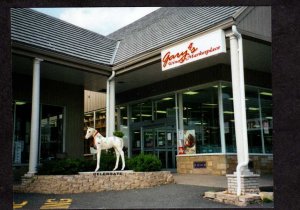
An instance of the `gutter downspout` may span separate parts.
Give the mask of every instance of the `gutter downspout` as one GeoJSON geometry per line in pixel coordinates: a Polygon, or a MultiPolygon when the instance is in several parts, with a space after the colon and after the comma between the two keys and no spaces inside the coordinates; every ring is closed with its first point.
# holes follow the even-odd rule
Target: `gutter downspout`
{"type": "Polygon", "coordinates": [[[113,69],[112,74],[108,79],[107,82],[106,100],[106,137],[108,137],[110,128],[109,115],[110,117],[110,106],[109,108],[110,102],[109,104],[110,99],[109,94],[110,96],[110,82],[115,76],[115,72],[113,69]]]}
{"type": "MultiPolygon", "coordinates": [[[[239,163],[236,168],[237,176],[237,196],[241,196],[241,168],[247,166],[248,166],[249,160],[248,144],[247,135],[247,127],[245,122],[242,122],[242,138],[243,142],[244,158],[244,162],[239,163]]],[[[245,96],[244,77],[244,73],[243,54],[242,37],[240,33],[237,30],[236,26],[234,25],[233,24],[232,29],[233,34],[237,37],[238,41],[238,52],[239,58],[238,56],[239,62],[240,79],[240,84],[241,92],[244,94],[241,94],[241,99],[242,103],[245,103],[245,96]]],[[[242,119],[246,119],[246,113],[245,106],[242,106],[242,119]]]]}
{"type": "MultiPolygon", "coordinates": [[[[110,82],[115,76],[115,70],[112,70],[112,74],[111,75],[108,79],[107,81],[106,102],[106,136],[107,138],[110,132],[110,128],[109,126],[110,124],[109,120],[110,114],[110,96],[109,98],[110,92],[110,82]]],[[[110,60],[111,65],[113,65],[118,49],[119,49],[120,41],[117,41],[116,46],[116,47],[112,56],[111,61],[110,60]]]]}

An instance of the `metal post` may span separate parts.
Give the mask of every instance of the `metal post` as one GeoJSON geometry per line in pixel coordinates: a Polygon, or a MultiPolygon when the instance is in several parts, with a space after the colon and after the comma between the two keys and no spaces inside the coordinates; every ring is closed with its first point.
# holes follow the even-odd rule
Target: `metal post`
{"type": "Polygon", "coordinates": [[[130,126],[131,122],[131,106],[129,105],[127,105],[127,118],[128,134],[128,157],[129,159],[132,155],[132,145],[131,134],[131,130],[130,126]]]}
{"type": "Polygon", "coordinates": [[[259,95],[260,90],[257,90],[258,95],[259,111],[260,127],[261,134],[262,146],[262,153],[265,154],[265,148],[264,133],[263,131],[264,127],[263,129],[262,111],[261,100],[260,93],[259,95]]]}
{"type": "Polygon", "coordinates": [[[183,147],[183,133],[184,129],[183,116],[183,100],[182,93],[178,93],[177,95],[178,101],[178,133],[177,146],[178,151],[177,152],[179,155],[179,149],[178,149],[179,147],[183,147]]]}
{"type": "Polygon", "coordinates": [[[219,112],[219,119],[220,129],[221,145],[221,151],[224,155],[226,151],[225,137],[224,120],[223,106],[223,102],[222,87],[222,83],[219,83],[218,92],[218,96],[219,112]]]}
{"type": "Polygon", "coordinates": [[[44,60],[37,58],[34,59],[33,72],[33,77],[32,98],[32,106],[31,121],[31,125],[30,146],[29,167],[28,175],[34,175],[37,171],[38,155],[39,135],[39,126],[40,100],[40,62],[44,60]]]}

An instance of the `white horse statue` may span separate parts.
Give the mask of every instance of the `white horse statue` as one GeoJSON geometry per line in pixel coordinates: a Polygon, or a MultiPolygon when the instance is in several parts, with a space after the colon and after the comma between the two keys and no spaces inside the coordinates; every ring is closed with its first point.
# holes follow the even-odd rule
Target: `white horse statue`
{"type": "Polygon", "coordinates": [[[114,148],[116,155],[116,161],[115,168],[113,169],[114,171],[117,169],[119,162],[119,158],[121,154],[122,164],[122,169],[120,170],[124,170],[125,166],[124,153],[122,149],[123,147],[123,139],[115,136],[110,137],[106,138],[101,135],[96,129],[89,127],[88,126],[87,132],[85,138],[86,139],[91,138],[89,137],[93,136],[94,142],[94,147],[97,151],[97,166],[95,170],[96,173],[99,170],[100,166],[100,162],[101,150],[106,150],[112,148],[114,148]]]}

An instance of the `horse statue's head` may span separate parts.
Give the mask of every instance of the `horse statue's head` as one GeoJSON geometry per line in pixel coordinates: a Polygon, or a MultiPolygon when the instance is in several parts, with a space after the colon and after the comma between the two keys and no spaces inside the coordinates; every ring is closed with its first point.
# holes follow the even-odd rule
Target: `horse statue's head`
{"type": "Polygon", "coordinates": [[[94,128],[88,127],[85,137],[85,139],[88,139],[89,138],[94,134],[95,130],[94,128]]]}

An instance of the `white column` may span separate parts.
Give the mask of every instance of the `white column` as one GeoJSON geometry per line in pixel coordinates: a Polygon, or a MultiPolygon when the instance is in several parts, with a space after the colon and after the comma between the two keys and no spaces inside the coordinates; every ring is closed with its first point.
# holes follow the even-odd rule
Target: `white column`
{"type": "Polygon", "coordinates": [[[107,82],[106,101],[106,116],[105,120],[106,126],[106,137],[108,137],[110,132],[109,121],[110,116],[109,113],[110,110],[109,109],[110,93],[110,88],[109,79],[107,82]]]}
{"type": "MultiPolygon", "coordinates": [[[[245,143],[247,143],[247,128],[245,131],[246,123],[246,118],[245,109],[245,98],[244,87],[243,71],[240,70],[238,46],[238,41],[236,36],[232,34],[230,37],[230,44],[231,62],[232,84],[233,97],[234,111],[235,129],[236,139],[237,151],[237,155],[238,165],[246,161],[246,156],[244,155],[249,153],[245,149],[245,143]]],[[[241,169],[241,175],[247,168],[247,166],[243,166],[241,169]]]]}
{"type": "Polygon", "coordinates": [[[109,121],[109,131],[108,136],[113,136],[113,132],[115,131],[115,79],[113,78],[109,83],[110,88],[109,89],[109,121]]]}
{"type": "Polygon", "coordinates": [[[40,62],[44,60],[37,58],[34,59],[33,72],[33,76],[32,97],[31,125],[30,146],[29,167],[28,175],[34,175],[37,171],[38,156],[39,136],[39,127],[40,121],[39,123],[40,103],[40,62]]]}

